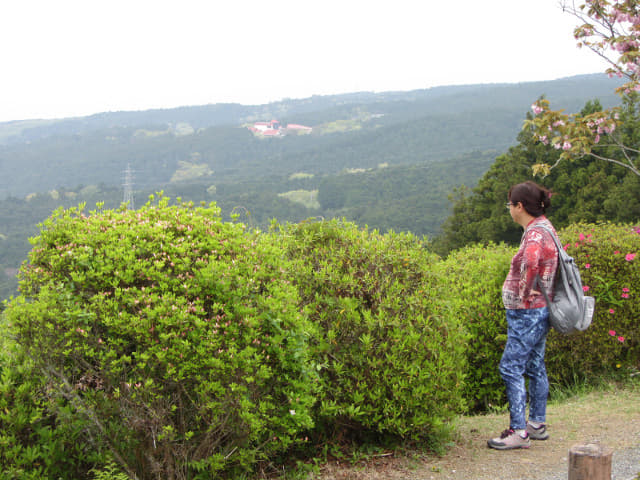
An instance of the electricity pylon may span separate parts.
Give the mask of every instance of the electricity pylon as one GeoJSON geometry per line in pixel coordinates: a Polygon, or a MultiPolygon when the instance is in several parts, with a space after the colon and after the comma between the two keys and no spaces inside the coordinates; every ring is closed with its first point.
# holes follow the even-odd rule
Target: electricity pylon
{"type": "Polygon", "coordinates": [[[133,188],[133,172],[131,168],[129,163],[124,173],[124,181],[123,185],[124,189],[124,195],[123,202],[127,204],[127,209],[131,210],[135,209],[134,203],[133,188]]]}

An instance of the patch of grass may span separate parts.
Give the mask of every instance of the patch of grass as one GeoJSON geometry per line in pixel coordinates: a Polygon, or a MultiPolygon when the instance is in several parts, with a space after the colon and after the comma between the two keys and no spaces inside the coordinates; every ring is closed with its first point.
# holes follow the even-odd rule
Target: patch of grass
{"type": "Polygon", "coordinates": [[[318,196],[318,190],[296,190],[288,192],[280,193],[279,192],[278,196],[286,199],[292,202],[301,204],[310,209],[319,209],[320,205],[317,198],[318,196]]]}
{"type": "Polygon", "coordinates": [[[298,172],[294,173],[289,176],[289,180],[306,179],[315,177],[314,176],[314,174],[307,173],[303,172],[298,172]]]}
{"type": "Polygon", "coordinates": [[[351,119],[349,120],[338,120],[320,125],[317,129],[319,131],[323,134],[328,134],[332,133],[353,131],[362,129],[362,125],[360,121],[356,119],[351,119]]]}
{"type": "Polygon", "coordinates": [[[182,182],[189,180],[193,180],[198,178],[210,176],[214,173],[207,164],[203,163],[199,164],[185,161],[178,161],[179,167],[172,176],[170,181],[171,183],[182,182]]]}

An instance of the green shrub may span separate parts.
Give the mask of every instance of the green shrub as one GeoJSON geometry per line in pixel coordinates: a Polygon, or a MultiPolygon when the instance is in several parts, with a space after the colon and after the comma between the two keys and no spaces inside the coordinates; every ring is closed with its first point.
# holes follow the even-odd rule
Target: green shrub
{"type": "Polygon", "coordinates": [[[91,473],[93,474],[92,480],[130,480],[130,478],[120,470],[120,469],[114,462],[109,462],[101,469],[92,469],[91,473]]]}
{"type": "MultiPolygon", "coordinates": [[[[82,424],[62,420],[47,406],[49,398],[46,380],[33,368],[33,362],[28,359],[8,335],[4,318],[0,322],[0,478],[8,480],[32,480],[61,479],[75,480],[83,478],[83,474],[93,463],[101,460],[100,455],[93,451],[83,442],[77,442],[82,433],[82,424]]],[[[64,409],[64,400],[60,408],[64,409]]]]}
{"type": "MultiPolygon", "coordinates": [[[[507,403],[498,367],[506,339],[506,322],[500,291],[516,248],[503,245],[469,246],[442,260],[427,251],[415,236],[391,232],[383,235],[338,220],[275,227],[269,235],[246,231],[243,225],[222,222],[217,207],[170,206],[164,198],[137,211],[98,210],[85,217],[82,208],[57,211],[44,225],[21,275],[19,296],[3,311],[0,351],[0,476],[9,479],[59,479],[122,478],[209,479],[227,477],[254,469],[260,460],[279,462],[308,435],[316,442],[417,440],[438,447],[445,440],[449,421],[456,413],[484,411],[507,403]]],[[[559,233],[581,269],[584,284],[597,301],[597,314],[589,331],[569,337],[550,332],[547,348],[547,365],[551,381],[563,383],[613,372],[637,372],[640,367],[639,329],[640,305],[640,229],[628,225],[575,225],[559,233]]]]}
{"type": "Polygon", "coordinates": [[[626,373],[640,369],[640,263],[640,228],[629,225],[599,224],[578,224],[558,232],[567,251],[575,260],[580,269],[584,288],[596,298],[596,312],[593,323],[587,331],[570,336],[559,335],[554,330],[549,335],[547,349],[547,363],[550,376],[553,380],[562,384],[580,378],[585,379],[617,371],[626,373]]]}
{"type": "Polygon", "coordinates": [[[435,299],[431,290],[430,271],[439,258],[428,252],[413,235],[389,233],[384,235],[359,229],[353,224],[334,220],[328,222],[304,223],[283,228],[277,235],[286,246],[289,257],[298,261],[291,274],[310,317],[321,329],[314,345],[314,354],[319,365],[322,385],[316,434],[321,441],[364,439],[368,434],[378,438],[423,440],[438,445],[446,431],[443,426],[462,406],[461,386],[464,368],[464,339],[462,330],[456,319],[446,319],[431,307],[435,299]]]}
{"type": "MultiPolygon", "coordinates": [[[[547,340],[546,361],[550,381],[563,385],[580,380],[596,378],[616,372],[637,372],[640,367],[640,327],[637,321],[640,316],[640,238],[639,228],[628,225],[576,225],[560,231],[559,235],[580,268],[583,284],[596,299],[596,314],[593,324],[587,331],[568,336],[551,331],[547,340]]],[[[504,385],[497,369],[506,341],[506,319],[501,297],[502,284],[507,274],[511,259],[518,248],[491,244],[487,246],[471,246],[451,253],[447,259],[434,266],[438,278],[440,305],[445,306],[451,316],[460,318],[468,331],[470,339],[467,348],[467,360],[469,367],[466,374],[464,396],[471,412],[481,412],[506,403],[504,385]]]]}
{"type": "Polygon", "coordinates": [[[456,319],[462,323],[468,333],[469,340],[466,346],[467,365],[463,393],[470,412],[477,412],[503,406],[506,400],[503,382],[498,372],[498,365],[506,342],[507,332],[505,312],[502,302],[501,289],[509,269],[511,259],[516,252],[515,248],[504,245],[489,244],[488,246],[470,246],[454,252],[436,266],[438,302],[445,311],[447,316],[456,319]]]}
{"type": "Polygon", "coordinates": [[[66,402],[65,415],[85,424],[87,440],[98,450],[105,447],[126,473],[141,479],[214,478],[252,469],[255,463],[285,450],[298,440],[298,433],[312,426],[311,412],[317,380],[308,355],[307,341],[313,334],[311,324],[300,314],[298,292],[282,275],[289,269],[278,247],[240,225],[221,222],[217,207],[170,206],[164,197],[156,204],[149,204],[137,211],[97,211],[86,217],[80,208],[57,212],[43,224],[20,278],[21,295],[5,310],[20,343],[46,377],[51,397],[50,405],[66,402]]]}

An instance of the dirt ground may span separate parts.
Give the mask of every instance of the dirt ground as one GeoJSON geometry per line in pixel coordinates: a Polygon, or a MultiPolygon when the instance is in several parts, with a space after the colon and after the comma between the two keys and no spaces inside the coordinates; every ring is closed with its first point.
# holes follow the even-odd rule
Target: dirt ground
{"type": "MultiPolygon", "coordinates": [[[[460,418],[457,425],[458,441],[443,457],[436,458],[417,452],[399,458],[390,453],[357,465],[331,464],[322,466],[320,474],[312,477],[319,480],[437,480],[445,479],[460,480],[532,479],[567,478],[569,450],[572,446],[589,443],[596,443],[614,450],[613,462],[615,466],[617,451],[621,455],[630,449],[640,449],[640,388],[591,393],[548,406],[547,423],[550,436],[549,440],[532,442],[531,448],[511,451],[499,451],[487,448],[486,440],[497,435],[508,426],[508,413],[502,414],[460,418]]],[[[633,474],[640,471],[640,464],[633,474]]]]}

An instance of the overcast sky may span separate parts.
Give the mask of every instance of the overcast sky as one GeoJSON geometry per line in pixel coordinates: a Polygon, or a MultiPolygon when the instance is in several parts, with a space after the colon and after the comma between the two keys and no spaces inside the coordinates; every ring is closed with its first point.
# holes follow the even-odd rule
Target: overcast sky
{"type": "Polygon", "coordinates": [[[410,90],[443,85],[548,80],[579,74],[603,72],[607,66],[592,53],[577,48],[572,33],[577,20],[562,11],[557,0],[312,0],[0,0],[0,121],[81,116],[107,111],[136,110],[226,102],[258,104],[284,99],[360,91],[410,90]]]}

